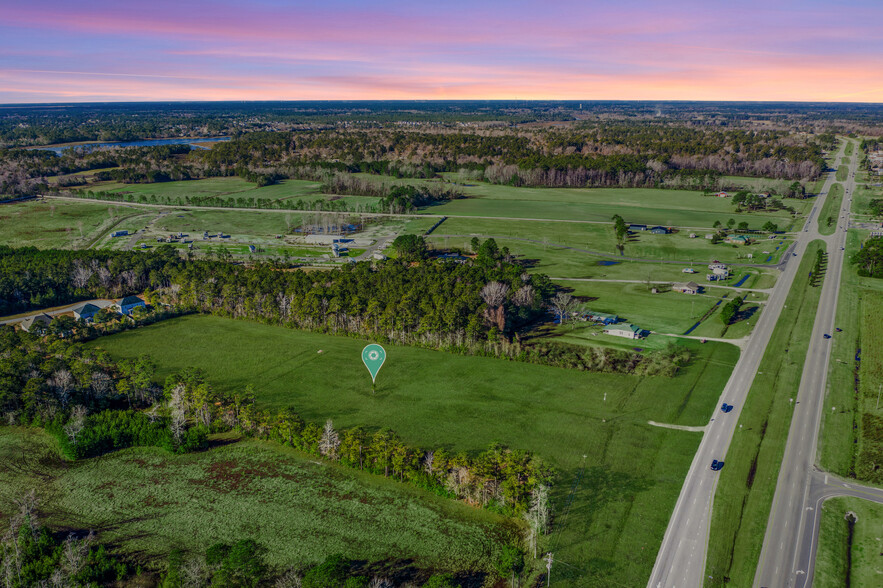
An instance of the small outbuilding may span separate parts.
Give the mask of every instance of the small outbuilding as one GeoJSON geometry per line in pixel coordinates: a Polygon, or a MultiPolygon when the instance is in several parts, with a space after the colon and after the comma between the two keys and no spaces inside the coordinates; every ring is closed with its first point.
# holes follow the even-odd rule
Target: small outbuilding
{"type": "Polygon", "coordinates": [[[627,227],[629,231],[645,231],[648,229],[647,225],[643,224],[631,224],[627,227]]]}
{"type": "Polygon", "coordinates": [[[701,287],[696,283],[692,281],[684,283],[674,283],[672,286],[672,290],[683,293],[690,294],[696,294],[700,293],[701,287]]]}

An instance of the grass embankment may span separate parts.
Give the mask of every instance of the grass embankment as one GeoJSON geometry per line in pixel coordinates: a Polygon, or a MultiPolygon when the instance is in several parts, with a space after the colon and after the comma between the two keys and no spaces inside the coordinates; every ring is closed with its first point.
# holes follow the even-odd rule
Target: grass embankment
{"type": "Polygon", "coordinates": [[[492,571],[494,555],[515,527],[503,517],[387,480],[331,464],[312,461],[291,450],[268,443],[223,439],[207,452],[177,456],[155,448],[129,449],[71,464],[59,458],[55,440],[38,430],[0,427],[0,520],[13,511],[12,500],[36,488],[42,516],[52,528],[98,531],[101,542],[112,545],[142,564],[156,563],[176,547],[199,553],[215,542],[254,538],[268,548],[268,561],[281,566],[306,566],[322,561],[328,554],[340,552],[351,557],[393,562],[412,558],[416,567],[449,570],[492,571]]]}
{"type": "Polygon", "coordinates": [[[836,172],[836,180],[839,182],[843,182],[847,180],[849,172],[849,169],[848,165],[840,165],[836,172]]]}
{"type": "Polygon", "coordinates": [[[883,568],[883,553],[880,530],[883,526],[883,505],[852,497],[840,497],[830,499],[824,503],[821,516],[821,525],[813,586],[817,588],[839,588],[879,586],[883,568]],[[850,532],[850,523],[845,519],[848,512],[855,513],[855,519],[850,532]]]}
{"type": "Polygon", "coordinates": [[[821,292],[821,283],[816,287],[809,286],[809,273],[816,261],[816,251],[825,249],[822,241],[814,241],[808,246],[748,396],[726,458],[727,467],[721,472],[714,503],[706,574],[714,578],[706,583],[711,586],[724,586],[728,577],[730,586],[750,586],[753,581],[789,429],[793,407],[789,399],[796,397],[821,292]]]}
{"type": "MultiPolygon", "coordinates": [[[[387,346],[387,361],[378,377],[377,393],[372,395],[369,376],[359,359],[364,340],[307,333],[246,322],[203,316],[188,316],[94,341],[117,358],[151,354],[160,367],[159,382],[171,372],[189,366],[203,367],[216,387],[232,391],[254,383],[260,405],[273,408],[291,406],[305,418],[319,423],[331,417],[338,426],[392,427],[407,443],[422,447],[446,447],[454,451],[477,451],[495,442],[537,453],[561,474],[552,496],[558,517],[549,545],[560,563],[557,586],[641,585],[647,581],[670,514],[700,439],[697,434],[648,426],[647,420],[688,425],[705,424],[739,354],[733,345],[684,341],[697,355],[693,363],[675,378],[590,373],[484,358],[462,356],[409,347],[387,346]],[[582,470],[583,476],[572,497],[568,515],[563,514],[575,479],[582,470]]],[[[168,527],[169,535],[185,536],[192,529],[168,527]]]]}
{"type": "Polygon", "coordinates": [[[843,185],[839,183],[833,183],[828,193],[824,204],[820,212],[817,220],[819,231],[822,235],[829,235],[833,234],[838,225],[841,214],[841,210],[844,191],[843,185]]]}

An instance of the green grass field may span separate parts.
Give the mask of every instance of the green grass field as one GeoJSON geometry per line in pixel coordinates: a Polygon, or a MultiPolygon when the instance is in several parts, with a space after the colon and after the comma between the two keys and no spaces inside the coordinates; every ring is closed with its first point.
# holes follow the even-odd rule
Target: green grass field
{"type": "Polygon", "coordinates": [[[846,141],[844,153],[845,156],[851,156],[853,153],[855,145],[855,141],[846,141]]]}
{"type": "Polygon", "coordinates": [[[0,427],[0,521],[13,510],[13,500],[36,488],[43,522],[57,529],[95,529],[101,540],[145,565],[161,561],[174,547],[200,553],[215,542],[254,538],[266,547],[269,562],[282,566],[306,566],[320,562],[331,553],[386,562],[412,560],[417,567],[456,570],[492,571],[494,557],[505,538],[516,531],[513,524],[503,517],[385,479],[327,463],[319,463],[275,444],[253,441],[222,443],[206,452],[177,456],[156,448],[134,448],[70,464],[58,457],[55,440],[36,429],[0,427]]]}
{"type": "Polygon", "coordinates": [[[143,214],[140,210],[107,203],[81,202],[69,202],[52,200],[0,205],[0,243],[12,246],[33,246],[44,249],[49,248],[81,248],[86,247],[106,233],[117,229],[117,225],[123,226],[127,217],[143,214]]]}
{"type": "MultiPolygon", "coordinates": [[[[794,221],[788,212],[737,213],[730,199],[705,196],[700,192],[677,190],[647,189],[629,189],[519,188],[481,183],[456,186],[470,197],[426,208],[425,212],[434,214],[545,219],[609,221],[615,213],[621,215],[626,222],[688,227],[711,227],[716,220],[725,223],[731,217],[737,222],[747,221],[750,228],[760,228],[768,219],[785,229],[794,221]]],[[[794,207],[801,214],[807,210],[811,201],[788,200],[787,204],[794,207]]]]}
{"type": "MultiPolygon", "coordinates": [[[[591,277],[580,270],[583,258],[589,255],[588,251],[618,256],[612,224],[596,224],[531,221],[510,221],[495,219],[448,218],[431,234],[430,241],[438,247],[460,247],[468,250],[472,236],[495,237],[501,246],[505,245],[514,253],[529,259],[552,262],[547,266],[537,265],[544,273],[565,277],[591,277]],[[581,249],[577,251],[560,248],[556,251],[555,245],[581,249]]],[[[631,234],[625,246],[624,256],[642,259],[683,261],[687,266],[691,260],[702,265],[713,261],[776,264],[790,244],[790,240],[783,237],[770,240],[764,235],[758,235],[758,241],[750,245],[712,244],[705,236],[706,232],[693,232],[696,238],[689,238],[690,232],[685,230],[675,234],[655,235],[642,230],[631,234]]]]}
{"type": "Polygon", "coordinates": [[[707,586],[725,586],[727,577],[731,586],[750,586],[753,581],[789,429],[793,407],[789,399],[796,397],[822,287],[808,286],[808,274],[816,258],[815,251],[825,246],[821,241],[812,241],[804,254],[796,277],[755,378],[739,420],[740,428],[736,431],[727,454],[727,466],[721,473],[714,502],[706,574],[715,578],[706,582],[707,586]]]}
{"type": "Polygon", "coordinates": [[[496,441],[535,452],[554,465],[561,475],[552,495],[560,516],[549,544],[560,563],[559,586],[641,585],[646,581],[682,483],[699,442],[699,435],[648,426],[647,420],[695,425],[706,422],[737,358],[738,350],[730,345],[685,341],[698,355],[694,363],[675,379],[588,373],[485,358],[461,356],[407,347],[388,346],[387,362],[379,375],[376,396],[371,393],[370,378],[358,358],[365,341],[302,332],[215,317],[189,316],[93,341],[119,358],[150,353],[161,367],[157,380],[185,366],[203,367],[217,387],[232,390],[254,383],[262,405],[273,408],[291,405],[306,418],[320,423],[330,416],[338,426],[392,427],[406,442],[422,447],[443,446],[455,450],[477,451],[496,441]],[[561,513],[576,475],[584,467],[583,481],[576,489],[568,516],[561,513]]]}
{"type": "Polygon", "coordinates": [[[847,180],[849,172],[849,169],[847,165],[840,165],[836,172],[836,180],[839,182],[843,182],[847,180]]]}
{"type": "Polygon", "coordinates": [[[819,231],[822,235],[832,235],[838,226],[840,217],[843,213],[841,211],[844,190],[842,184],[834,183],[831,187],[817,220],[819,231]]]}
{"type": "MultiPolygon", "coordinates": [[[[594,311],[616,314],[627,321],[638,325],[647,330],[670,334],[682,334],[688,329],[726,293],[730,300],[737,295],[737,291],[707,287],[703,294],[692,295],[671,291],[656,294],[652,294],[645,283],[585,282],[562,282],[561,284],[573,290],[573,295],[590,298],[584,305],[594,311]]],[[[701,329],[691,335],[719,337],[723,326],[718,317],[719,309],[708,320],[709,329],[701,329]]],[[[767,297],[761,293],[748,293],[746,301],[763,301],[767,297]]],[[[598,330],[585,325],[585,337],[595,338],[592,334],[598,330]]],[[[734,329],[733,337],[745,336],[739,329],[734,329]]]]}
{"type": "Polygon", "coordinates": [[[861,587],[879,586],[883,568],[883,548],[881,548],[881,529],[883,529],[883,505],[851,497],[840,497],[830,499],[823,504],[819,541],[813,586],[817,588],[841,588],[845,586],[861,587]],[[848,524],[845,518],[846,512],[853,512],[856,516],[851,545],[849,541],[848,524]],[[848,573],[850,582],[845,584],[848,573]]]}
{"type": "MultiPolygon", "coordinates": [[[[736,186],[736,187],[754,192],[764,192],[768,191],[772,194],[781,194],[785,193],[793,182],[790,180],[741,176],[722,176],[719,185],[736,186]]],[[[785,202],[790,204],[790,201],[785,202]]]]}

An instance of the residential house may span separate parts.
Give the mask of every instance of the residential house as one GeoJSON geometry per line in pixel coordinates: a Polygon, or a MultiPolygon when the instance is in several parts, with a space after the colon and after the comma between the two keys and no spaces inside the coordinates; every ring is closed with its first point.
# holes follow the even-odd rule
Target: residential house
{"type": "Polygon", "coordinates": [[[248,248],[250,253],[255,253],[256,251],[256,246],[251,244],[247,246],[249,247],[248,248]]]}
{"type": "Polygon", "coordinates": [[[647,225],[643,224],[631,224],[627,227],[629,231],[645,231],[648,229],[647,225]]]}
{"type": "Polygon", "coordinates": [[[452,261],[458,263],[464,263],[469,259],[462,255],[454,253],[444,253],[446,254],[439,255],[436,259],[440,261],[452,261]]]}
{"type": "Polygon", "coordinates": [[[724,268],[717,267],[712,270],[712,274],[714,275],[721,276],[720,280],[721,279],[725,279],[729,276],[729,272],[728,268],[724,267],[724,268]]]}
{"type": "Polygon", "coordinates": [[[689,274],[697,273],[695,269],[691,268],[684,268],[683,270],[682,268],[682,273],[691,273],[689,274]]]}
{"type": "Polygon", "coordinates": [[[587,320],[597,323],[600,323],[606,325],[616,324],[619,320],[618,316],[614,314],[610,314],[591,311],[586,311],[585,316],[587,320]]]}
{"type": "Polygon", "coordinates": [[[134,296],[127,296],[113,306],[113,308],[125,316],[129,316],[134,308],[139,307],[146,307],[145,302],[140,297],[132,295],[134,296]]]}
{"type": "Polygon", "coordinates": [[[602,331],[606,334],[631,339],[639,339],[645,336],[645,331],[641,328],[632,324],[627,324],[620,326],[607,328],[602,331]]]}
{"type": "Polygon", "coordinates": [[[46,314],[38,314],[30,317],[21,322],[20,325],[23,330],[27,332],[39,333],[47,329],[53,318],[46,314]]]}
{"type": "Polygon", "coordinates": [[[717,269],[728,270],[728,266],[725,264],[717,262],[708,265],[708,269],[713,271],[717,269]]]}
{"type": "Polygon", "coordinates": [[[665,227],[659,226],[655,226],[648,229],[651,233],[656,234],[668,234],[669,230],[665,227]]]}
{"type": "Polygon", "coordinates": [[[698,294],[702,288],[696,283],[692,281],[684,283],[674,283],[671,288],[675,291],[688,294],[698,294]]]}
{"type": "Polygon", "coordinates": [[[90,303],[86,303],[73,310],[74,319],[89,323],[93,322],[95,314],[101,309],[97,306],[90,303]]]}
{"type": "Polygon", "coordinates": [[[745,245],[750,243],[750,238],[745,235],[741,235],[731,234],[727,236],[726,241],[728,243],[740,245],[745,245]]]}
{"type": "Polygon", "coordinates": [[[129,235],[127,230],[119,230],[114,232],[111,235],[111,237],[118,237],[125,236],[129,235]]]}
{"type": "Polygon", "coordinates": [[[723,198],[729,197],[730,195],[728,192],[724,191],[719,191],[715,196],[723,198]]]}

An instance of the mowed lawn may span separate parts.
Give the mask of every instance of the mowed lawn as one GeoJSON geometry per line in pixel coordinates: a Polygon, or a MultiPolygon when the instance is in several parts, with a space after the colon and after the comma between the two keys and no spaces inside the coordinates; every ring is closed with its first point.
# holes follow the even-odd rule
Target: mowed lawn
{"type": "Polygon", "coordinates": [[[367,211],[379,201],[374,197],[329,195],[321,193],[321,182],[289,179],[281,180],[276,184],[260,187],[239,177],[222,177],[196,180],[164,182],[145,184],[126,184],[115,182],[101,183],[91,186],[87,191],[96,192],[105,192],[145,197],[147,203],[171,204],[186,205],[188,197],[211,198],[211,200],[199,202],[199,206],[225,206],[228,201],[243,198],[253,198],[258,201],[286,201],[286,208],[295,208],[299,200],[306,204],[321,200],[344,200],[350,209],[360,208],[367,211]]]}
{"type": "Polygon", "coordinates": [[[476,452],[495,442],[533,451],[552,464],[560,474],[553,496],[558,515],[551,543],[561,564],[558,580],[560,586],[640,585],[646,581],[684,477],[700,440],[698,434],[651,427],[647,420],[689,425],[705,424],[737,358],[738,350],[730,345],[686,342],[698,355],[690,367],[674,378],[588,373],[487,358],[469,357],[409,347],[387,346],[387,360],[377,379],[377,393],[372,395],[370,378],[359,357],[364,340],[303,332],[216,317],[188,316],[93,341],[116,357],[133,357],[147,352],[160,364],[159,382],[173,371],[190,366],[205,368],[215,386],[232,391],[254,384],[260,405],[275,409],[290,405],[309,421],[321,422],[331,417],[338,426],[392,427],[407,442],[424,448],[443,447],[476,452]],[[566,517],[563,510],[578,473],[583,474],[566,517]]]}
{"type": "MultiPolygon", "coordinates": [[[[645,283],[593,282],[574,282],[566,281],[559,284],[572,290],[573,294],[586,300],[585,306],[593,311],[614,314],[647,330],[671,334],[682,334],[693,325],[725,295],[728,301],[741,293],[735,290],[708,287],[703,284],[704,291],[700,294],[691,295],[673,291],[652,294],[645,283]]],[[[723,326],[716,313],[708,321],[714,320],[716,331],[697,333],[706,336],[718,337],[723,326]]],[[[767,295],[760,293],[742,293],[746,301],[764,301],[767,295]]]]}
{"type": "Polygon", "coordinates": [[[198,554],[217,541],[231,542],[252,537],[266,547],[269,561],[280,566],[307,566],[321,561],[331,553],[341,553],[351,558],[390,562],[410,560],[420,569],[491,571],[500,546],[517,529],[504,517],[376,476],[306,458],[294,451],[271,443],[225,439],[207,452],[176,456],[157,448],[134,448],[69,464],[58,457],[56,440],[35,429],[0,427],[0,522],[14,510],[13,500],[36,488],[42,521],[57,529],[95,529],[101,541],[145,564],[163,561],[171,549],[181,548],[198,554]]]}
{"type": "MultiPolygon", "coordinates": [[[[729,218],[750,223],[748,227],[758,229],[770,219],[784,230],[790,226],[793,219],[787,211],[744,213],[736,213],[730,198],[718,198],[695,191],[631,188],[606,188],[592,189],[570,188],[532,188],[503,186],[476,182],[454,186],[469,197],[424,209],[427,213],[453,215],[573,220],[608,221],[617,213],[628,223],[660,224],[670,226],[697,227],[712,227],[715,221],[726,223],[729,218]]],[[[784,204],[794,207],[801,215],[810,207],[811,200],[787,199],[784,204]]]]}
{"type": "Polygon", "coordinates": [[[51,200],[0,205],[0,243],[16,247],[27,245],[43,249],[52,248],[78,248],[86,246],[127,217],[144,213],[130,207],[124,207],[109,203],[81,202],[71,202],[51,200]]]}

